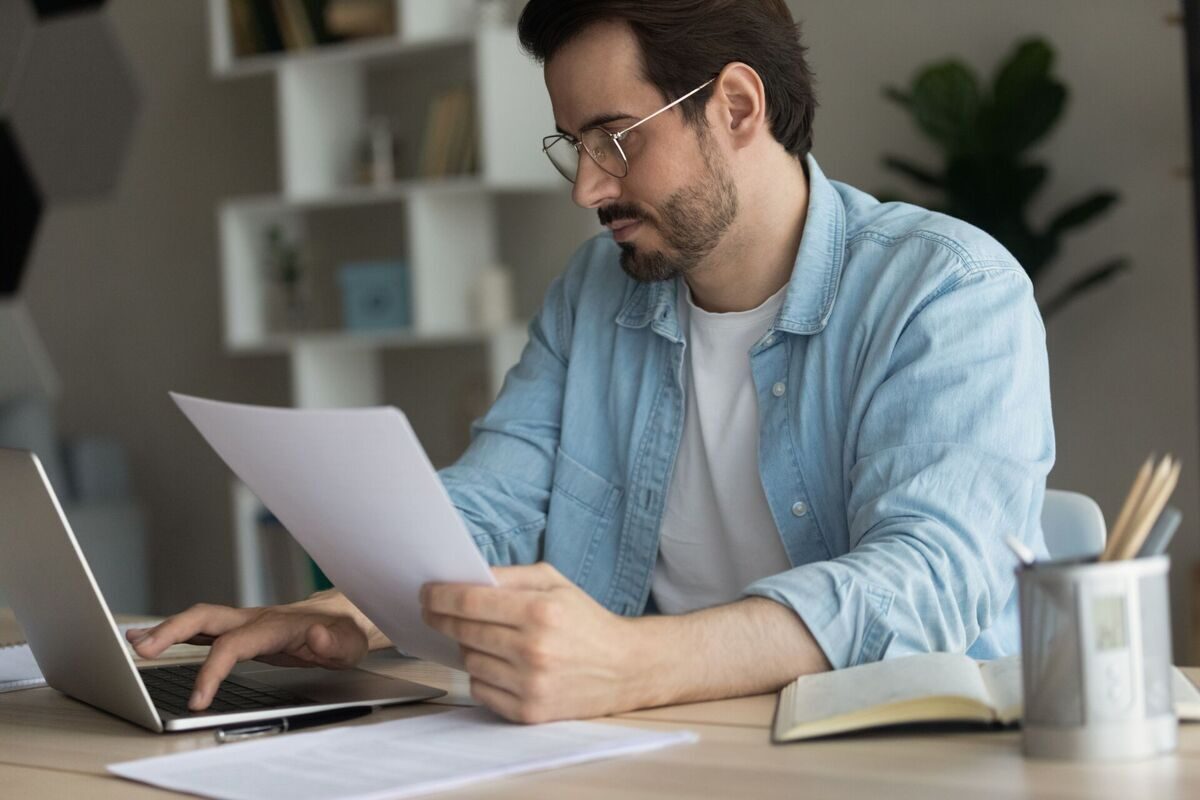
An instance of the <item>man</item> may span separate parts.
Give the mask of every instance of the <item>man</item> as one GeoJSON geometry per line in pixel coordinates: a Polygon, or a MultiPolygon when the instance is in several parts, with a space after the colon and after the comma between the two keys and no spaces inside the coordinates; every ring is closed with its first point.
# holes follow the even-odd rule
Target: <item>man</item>
{"type": "MultiPolygon", "coordinates": [[[[1026,275],[1002,246],[964,223],[902,204],[883,204],[848,186],[829,182],[809,153],[815,100],[798,33],[782,0],[532,0],[521,15],[521,41],[542,63],[559,133],[543,142],[547,154],[609,231],[586,243],[550,289],[521,359],[459,462],[441,473],[446,487],[497,575],[499,588],[430,584],[420,595],[427,623],[461,643],[474,697],[509,719],[533,722],[774,690],[800,674],[937,649],[995,658],[1017,646],[1013,565],[1001,542],[1009,532],[1044,553],[1038,515],[1054,450],[1043,330],[1026,275]]],[[[332,591],[280,609],[194,608],[131,638],[150,657],[175,641],[215,641],[190,704],[203,709],[234,662],[256,656],[284,663],[345,667],[388,640],[340,594],[332,591]]]]}

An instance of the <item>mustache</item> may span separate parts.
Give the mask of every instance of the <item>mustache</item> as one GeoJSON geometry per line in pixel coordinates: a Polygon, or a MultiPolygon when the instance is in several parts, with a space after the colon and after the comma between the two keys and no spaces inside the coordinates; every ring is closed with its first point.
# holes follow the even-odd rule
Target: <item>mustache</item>
{"type": "Polygon", "coordinates": [[[645,220],[647,217],[642,211],[632,204],[622,203],[615,203],[602,207],[597,210],[599,221],[602,226],[607,225],[615,220],[624,219],[639,221],[645,220]]]}

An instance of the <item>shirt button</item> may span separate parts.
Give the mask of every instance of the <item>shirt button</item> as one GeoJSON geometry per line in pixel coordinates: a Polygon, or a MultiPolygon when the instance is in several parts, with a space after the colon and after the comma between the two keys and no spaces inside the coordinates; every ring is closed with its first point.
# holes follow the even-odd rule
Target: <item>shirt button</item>
{"type": "Polygon", "coordinates": [[[794,516],[798,517],[802,517],[807,514],[808,510],[806,503],[800,501],[792,504],[791,510],[794,516]]]}
{"type": "Polygon", "coordinates": [[[772,333],[772,335],[768,335],[764,341],[764,344],[768,346],[772,345],[775,341],[775,337],[772,333]]]}
{"type": "Polygon", "coordinates": [[[785,394],[786,390],[786,385],[782,382],[778,382],[773,385],[772,390],[772,394],[776,397],[781,397],[785,394]]]}

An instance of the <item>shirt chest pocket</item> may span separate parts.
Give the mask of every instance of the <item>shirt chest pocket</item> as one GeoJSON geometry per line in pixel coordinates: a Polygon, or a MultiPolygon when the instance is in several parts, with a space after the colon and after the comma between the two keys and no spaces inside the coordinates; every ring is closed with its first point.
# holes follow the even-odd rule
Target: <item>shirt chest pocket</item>
{"type": "Polygon", "coordinates": [[[563,574],[578,584],[582,584],[591,568],[604,531],[611,527],[623,495],[622,489],[569,456],[560,447],[556,454],[553,484],[548,513],[545,547],[545,558],[563,574]]]}

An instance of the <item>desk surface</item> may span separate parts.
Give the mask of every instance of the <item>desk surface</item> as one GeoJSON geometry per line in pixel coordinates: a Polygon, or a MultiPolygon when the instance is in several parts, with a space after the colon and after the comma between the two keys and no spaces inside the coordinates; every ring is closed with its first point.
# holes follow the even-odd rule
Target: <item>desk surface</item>
{"type": "MultiPolygon", "coordinates": [[[[634,712],[613,719],[620,724],[664,730],[686,728],[699,734],[700,742],[638,756],[504,779],[491,785],[480,784],[436,797],[523,798],[550,794],[575,798],[655,798],[811,796],[853,799],[956,797],[1155,798],[1200,797],[1200,725],[1181,726],[1179,752],[1173,756],[1123,765],[1091,765],[1023,760],[1017,731],[936,730],[873,733],[830,740],[771,746],[768,733],[775,701],[771,695],[634,712]]],[[[177,795],[106,776],[107,763],[215,745],[211,732],[157,735],[74,701],[47,687],[0,695],[0,795],[15,797],[153,798],[177,795]]],[[[438,712],[448,705],[470,705],[465,675],[443,667],[380,653],[368,658],[365,668],[443,688],[450,694],[436,702],[382,710],[355,725],[438,712]]],[[[12,620],[0,611],[0,641],[14,640],[12,620]]],[[[1200,669],[1190,669],[1193,679],[1200,678],[1200,669]]]]}

